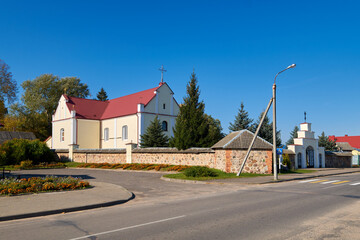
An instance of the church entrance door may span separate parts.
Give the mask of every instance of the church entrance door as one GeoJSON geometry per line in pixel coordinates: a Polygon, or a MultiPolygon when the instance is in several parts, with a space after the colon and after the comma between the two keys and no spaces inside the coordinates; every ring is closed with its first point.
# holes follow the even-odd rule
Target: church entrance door
{"type": "Polygon", "coordinates": [[[310,146],[308,146],[306,150],[306,159],[307,167],[309,168],[313,168],[314,166],[314,149],[310,146]]]}

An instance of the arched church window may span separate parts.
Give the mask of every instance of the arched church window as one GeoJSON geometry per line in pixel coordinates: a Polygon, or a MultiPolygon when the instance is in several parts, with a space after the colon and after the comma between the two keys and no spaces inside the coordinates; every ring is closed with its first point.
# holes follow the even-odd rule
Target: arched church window
{"type": "Polygon", "coordinates": [[[128,138],[128,126],[126,125],[122,127],[122,138],[123,140],[127,140],[128,138]]]}
{"type": "Polygon", "coordinates": [[[166,121],[163,121],[162,124],[162,129],[163,131],[167,131],[168,129],[168,125],[166,121]]]}
{"type": "Polygon", "coordinates": [[[60,141],[63,142],[64,142],[64,128],[61,128],[60,131],[60,141]]]}
{"type": "Polygon", "coordinates": [[[298,168],[301,168],[302,166],[302,154],[300,153],[298,153],[297,158],[298,164],[298,168]]]}
{"type": "Polygon", "coordinates": [[[105,128],[104,131],[104,141],[108,141],[109,139],[109,128],[105,128]]]}

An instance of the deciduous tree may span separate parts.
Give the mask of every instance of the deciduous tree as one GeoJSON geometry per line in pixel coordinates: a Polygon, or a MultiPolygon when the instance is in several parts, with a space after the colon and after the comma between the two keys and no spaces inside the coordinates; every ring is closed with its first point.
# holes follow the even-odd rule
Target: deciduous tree
{"type": "Polygon", "coordinates": [[[3,101],[5,104],[5,100],[9,104],[15,101],[16,98],[17,88],[16,82],[14,81],[12,77],[12,73],[9,71],[9,67],[5,62],[0,59],[0,101],[3,101]]]}
{"type": "Polygon", "coordinates": [[[89,90],[87,85],[80,82],[80,79],[75,77],[70,77],[60,78],[52,74],[44,74],[32,80],[28,80],[22,83],[22,87],[24,92],[21,98],[21,104],[14,104],[11,108],[14,115],[26,119],[25,130],[34,132],[36,136],[42,140],[46,139],[47,137],[51,135],[51,127],[52,115],[55,111],[59,100],[62,94],[65,93],[70,96],[84,98],[89,96],[89,90]]]}

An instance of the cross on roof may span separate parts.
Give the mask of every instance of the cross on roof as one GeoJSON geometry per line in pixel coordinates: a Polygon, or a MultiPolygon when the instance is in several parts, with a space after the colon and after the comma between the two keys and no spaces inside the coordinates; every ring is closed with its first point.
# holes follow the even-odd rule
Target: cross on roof
{"type": "Polygon", "coordinates": [[[306,110],[304,113],[304,118],[306,123],[306,110]]]}
{"type": "Polygon", "coordinates": [[[167,71],[167,70],[164,69],[163,64],[160,69],[159,67],[159,71],[161,71],[161,83],[163,83],[163,73],[167,71]]]}

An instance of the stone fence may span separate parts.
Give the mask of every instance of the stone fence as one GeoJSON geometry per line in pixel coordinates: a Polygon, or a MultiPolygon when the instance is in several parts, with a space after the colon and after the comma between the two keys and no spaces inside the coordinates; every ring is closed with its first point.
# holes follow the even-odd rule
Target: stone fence
{"type": "Polygon", "coordinates": [[[352,166],[352,153],[350,152],[334,152],[326,151],[325,154],[325,167],[330,168],[351,168],[352,166]]]}
{"type": "MultiPolygon", "coordinates": [[[[65,149],[55,150],[56,155],[60,158],[70,158],[72,161],[86,163],[133,163],[156,164],[182,165],[195,166],[205,166],[221,170],[230,173],[237,173],[239,170],[246,153],[247,149],[223,149],[201,148],[192,148],[185,150],[178,150],[175,148],[137,148],[133,145],[128,145],[126,149],[74,149],[73,151],[65,149]]],[[[244,167],[243,172],[264,174],[272,172],[272,150],[267,150],[253,149],[244,167]]]]}

